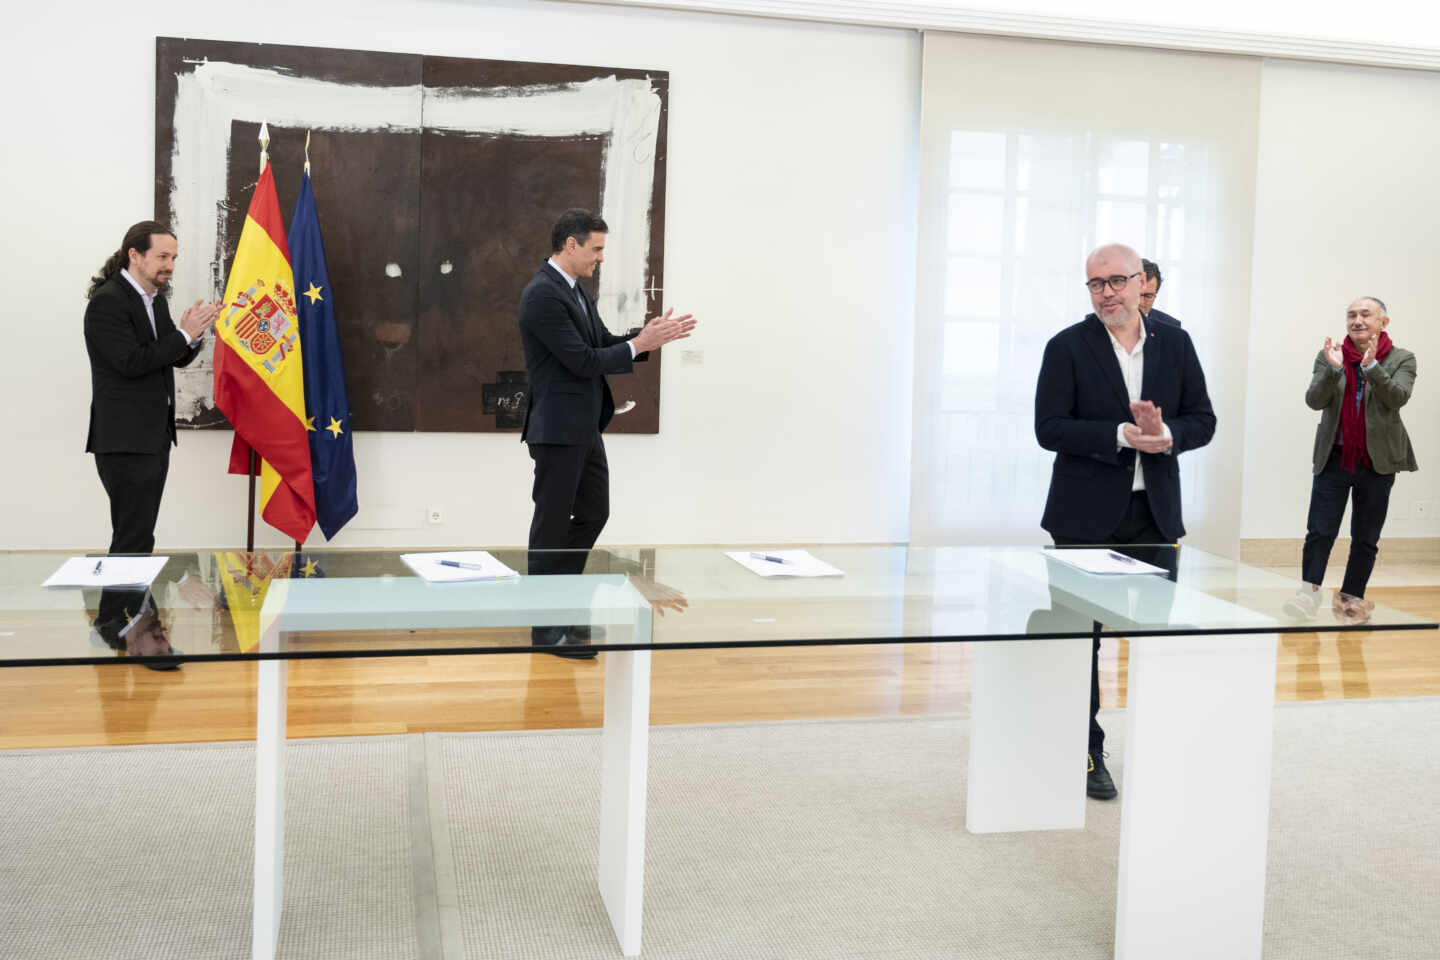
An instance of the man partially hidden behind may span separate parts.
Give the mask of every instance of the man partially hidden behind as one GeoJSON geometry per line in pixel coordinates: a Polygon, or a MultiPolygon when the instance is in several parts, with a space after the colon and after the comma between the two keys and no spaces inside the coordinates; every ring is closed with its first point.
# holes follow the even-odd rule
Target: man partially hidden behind
{"type": "Polygon", "coordinates": [[[1169,323],[1177,327],[1181,325],[1179,320],[1166,312],[1155,308],[1154,304],[1163,283],[1163,276],[1157,263],[1142,258],[1142,265],[1145,275],[1139,301],[1139,306],[1142,317],[1146,322],[1154,322],[1169,323]]]}
{"type": "Polygon", "coordinates": [[[169,228],[155,221],[142,221],[127,229],[120,248],[111,255],[91,282],[84,319],[84,334],[91,371],[92,395],[85,452],[94,453],[98,474],[109,499],[112,530],[110,554],[148,554],[154,549],[154,531],[167,475],[170,447],[176,443],[174,367],[189,365],[198,354],[203,333],[215,320],[220,304],[197,302],[185,311],[178,328],[171,320],[165,296],[177,256],[177,240],[169,228]]]}
{"type": "MultiPolygon", "coordinates": [[[[586,553],[595,543],[609,516],[608,466],[602,434],[616,410],[606,374],[632,373],[633,363],[668,342],[688,337],[696,324],[689,314],[675,317],[672,309],[650,320],[640,330],[623,336],[611,333],[601,321],[593,301],[577,279],[594,275],[603,257],[608,228],[604,220],[586,210],[572,209],[562,214],[551,233],[552,255],[522,292],[519,317],[529,387],[522,434],[534,463],[533,516],[529,534],[530,574],[578,574],[584,571],[586,553]],[[570,553],[536,552],[567,549],[570,553]]],[[[567,627],[536,627],[531,642],[561,656],[592,659],[595,652],[565,649],[592,640],[589,627],[578,625],[567,627]]]]}
{"type": "MultiPolygon", "coordinates": [[[[1217,424],[1207,393],[1205,378],[1189,335],[1177,326],[1143,321],[1138,305],[1144,273],[1140,256],[1126,245],[1106,245],[1095,250],[1086,260],[1086,282],[1095,312],[1055,335],[1045,349],[1036,389],[1035,432],[1041,447],[1056,453],[1042,525],[1057,545],[1174,544],[1184,533],[1177,454],[1208,444],[1217,424]]],[[[1097,628],[1092,653],[1090,726],[1087,795],[1100,799],[1112,799],[1117,791],[1103,760],[1104,732],[1095,718],[1099,707],[1098,658],[1100,642],[1097,628]]]]}
{"type": "Polygon", "coordinates": [[[1416,358],[1413,352],[1394,346],[1386,330],[1390,320],[1385,304],[1375,297],[1359,297],[1346,310],[1346,336],[1337,342],[1328,336],[1313,363],[1312,378],[1304,397],[1309,408],[1322,411],[1312,458],[1313,479],[1302,558],[1302,576],[1305,584],[1285,608],[1288,614],[1307,620],[1318,612],[1321,584],[1348,500],[1352,506],[1351,543],[1343,581],[1333,603],[1336,614],[1348,622],[1364,622],[1373,606],[1363,597],[1378,554],[1378,540],[1384,524],[1396,472],[1417,470],[1417,461],[1399,411],[1410,399],[1416,375],[1416,358]]]}

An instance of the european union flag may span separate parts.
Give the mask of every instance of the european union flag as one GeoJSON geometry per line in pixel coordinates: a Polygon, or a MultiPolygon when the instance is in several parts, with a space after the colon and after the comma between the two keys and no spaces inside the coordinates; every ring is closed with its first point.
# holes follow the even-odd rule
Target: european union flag
{"type": "Polygon", "coordinates": [[[307,435],[310,447],[317,520],[327,540],[331,539],[358,510],[350,412],[338,335],[321,234],[307,163],[288,237],[296,293],[307,413],[307,435]]]}

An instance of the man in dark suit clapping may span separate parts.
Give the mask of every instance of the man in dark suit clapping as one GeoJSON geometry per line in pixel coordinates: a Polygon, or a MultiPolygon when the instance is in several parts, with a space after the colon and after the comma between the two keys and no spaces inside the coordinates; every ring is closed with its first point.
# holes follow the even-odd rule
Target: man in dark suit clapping
{"type": "MultiPolygon", "coordinates": [[[[533,516],[529,534],[530,574],[578,574],[584,570],[585,554],[595,543],[609,516],[608,464],[601,435],[616,410],[606,375],[626,373],[650,350],[689,336],[696,323],[689,314],[675,318],[671,309],[647,322],[641,330],[622,336],[608,331],[589,295],[577,280],[593,276],[603,257],[608,228],[604,220],[585,210],[567,210],[551,230],[552,254],[522,292],[519,321],[529,386],[522,435],[534,463],[533,516]],[[572,554],[545,554],[544,550],[572,550],[572,554]]],[[[565,646],[590,640],[586,627],[534,629],[533,642],[563,656],[594,657],[593,653],[568,654],[565,646]]]]}
{"type": "MultiPolygon", "coordinates": [[[[1035,432],[1041,446],[1056,453],[1042,526],[1058,545],[1175,543],[1184,533],[1177,454],[1207,445],[1217,426],[1201,367],[1188,333],[1173,324],[1145,323],[1138,308],[1144,273],[1140,256],[1126,245],[1106,245],[1095,250],[1086,260],[1086,282],[1095,312],[1055,335],[1046,346],[1036,389],[1035,432]]],[[[1092,654],[1090,752],[1087,793],[1104,800],[1117,794],[1103,760],[1104,731],[1095,719],[1098,706],[1098,630],[1092,654]]]]}
{"type": "Polygon", "coordinates": [[[92,280],[84,320],[84,335],[91,369],[92,393],[86,451],[94,454],[99,475],[109,499],[112,528],[110,554],[149,554],[154,548],[154,529],[167,475],[170,447],[176,443],[174,367],[188,365],[198,354],[203,333],[215,320],[220,304],[196,302],[183,315],[178,329],[171,319],[165,297],[177,254],[177,240],[168,227],[154,221],[143,221],[128,228],[121,245],[92,280]]]}

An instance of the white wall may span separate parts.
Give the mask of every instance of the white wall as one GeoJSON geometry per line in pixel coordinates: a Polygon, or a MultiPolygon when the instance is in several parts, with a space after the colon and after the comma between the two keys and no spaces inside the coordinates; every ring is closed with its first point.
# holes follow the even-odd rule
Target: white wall
{"type": "MultiPolygon", "coordinates": [[[[0,393],[8,468],[0,478],[0,547],[102,548],[110,535],[105,497],[83,446],[90,395],[81,326],[86,280],[117,244],[126,225],[152,215],[155,35],[663,69],[671,74],[666,249],[667,300],[702,320],[696,337],[680,346],[703,353],[703,363],[684,365],[674,348],[665,363],[660,435],[611,437],[612,518],[602,542],[904,540],[908,513],[916,140],[920,44],[912,32],[519,0],[502,3],[327,1],[172,7],[152,16],[98,2],[36,6],[12,23],[0,80],[10,92],[0,173],[8,228],[1,248],[11,271],[3,320],[10,360],[0,393]]],[[[336,545],[523,544],[529,524],[530,461],[516,435],[360,434],[356,441],[361,513],[336,539],[336,545]],[[423,511],[443,507],[445,524],[426,526],[423,511]]],[[[174,456],[156,539],[162,548],[243,542],[246,482],[224,474],[230,433],[185,433],[174,456]]],[[[207,292],[177,289],[177,304],[207,292]]],[[[266,527],[263,543],[285,542],[266,527]]]]}
{"type": "Polygon", "coordinates": [[[1390,306],[1392,340],[1417,354],[1418,377],[1413,397],[1402,413],[1422,469],[1397,476],[1384,537],[1439,536],[1440,384],[1433,373],[1440,358],[1440,275],[1437,271],[1436,225],[1440,223],[1440,181],[1435,174],[1440,145],[1440,74],[1272,62],[1263,71],[1248,385],[1242,535],[1247,538],[1302,537],[1311,481],[1311,452],[1318,415],[1302,403],[1314,357],[1326,336],[1342,337],[1344,308],[1356,297],[1375,294],[1390,306]],[[1418,515],[1416,500],[1431,505],[1427,516],[1418,515]]]}

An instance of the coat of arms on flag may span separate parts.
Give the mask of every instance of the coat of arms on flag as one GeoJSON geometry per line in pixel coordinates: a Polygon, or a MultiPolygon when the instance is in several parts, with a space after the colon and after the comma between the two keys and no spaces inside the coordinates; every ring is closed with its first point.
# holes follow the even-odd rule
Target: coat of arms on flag
{"type": "Polygon", "coordinates": [[[275,281],[269,292],[265,292],[266,282],[258,277],[254,284],[238,294],[221,321],[228,327],[232,327],[239,342],[247,349],[261,359],[267,371],[274,374],[280,364],[296,347],[298,332],[295,322],[296,310],[292,292],[280,281],[275,281]]]}

